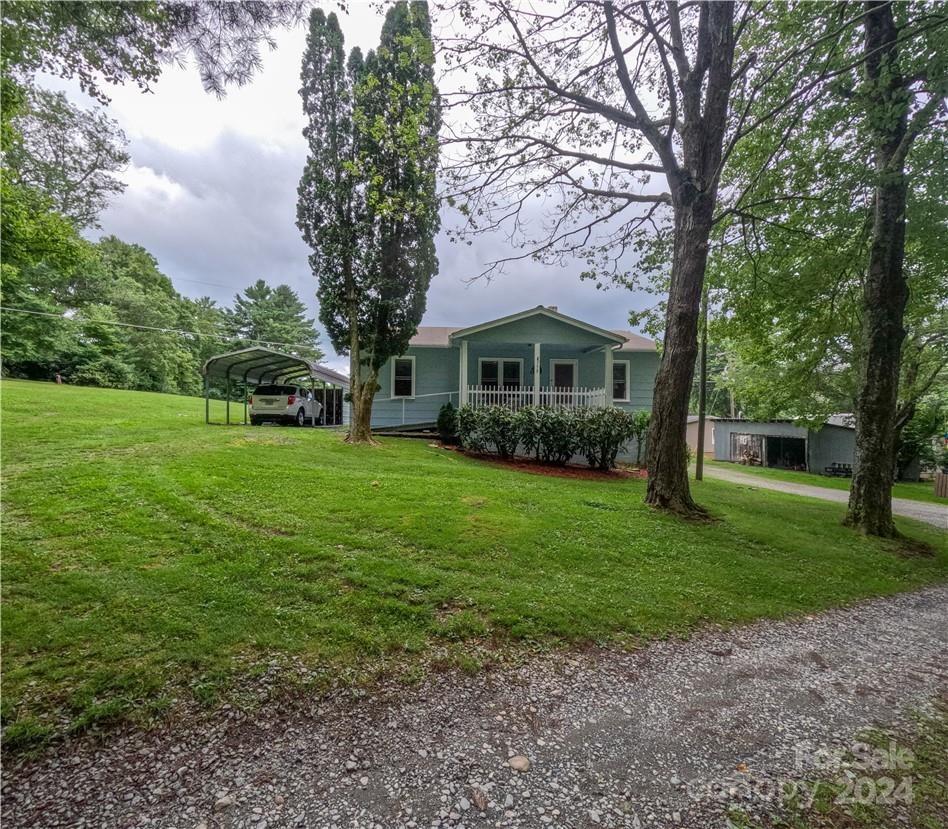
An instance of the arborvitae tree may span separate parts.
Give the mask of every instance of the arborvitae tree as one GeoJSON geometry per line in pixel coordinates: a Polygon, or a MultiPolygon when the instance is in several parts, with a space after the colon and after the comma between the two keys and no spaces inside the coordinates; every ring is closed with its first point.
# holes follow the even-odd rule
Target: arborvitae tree
{"type": "Polygon", "coordinates": [[[261,279],[240,294],[235,295],[234,308],[229,318],[235,339],[251,344],[272,344],[272,348],[312,360],[320,360],[324,355],[319,346],[319,334],[315,328],[314,319],[306,317],[306,307],[297,294],[287,284],[272,288],[261,279]]]}
{"type": "Polygon", "coordinates": [[[320,317],[336,350],[350,355],[352,414],[349,438],[351,442],[370,442],[371,410],[380,367],[391,357],[404,352],[424,313],[427,289],[437,269],[434,242],[439,223],[435,184],[441,111],[434,81],[434,54],[426,2],[400,2],[388,9],[378,52],[370,52],[364,62],[359,51],[354,49],[344,68],[343,37],[335,15],[313,10],[303,64],[301,93],[308,124],[304,132],[311,150],[299,187],[298,224],[305,240],[312,248],[311,265],[319,283],[320,317]]]}

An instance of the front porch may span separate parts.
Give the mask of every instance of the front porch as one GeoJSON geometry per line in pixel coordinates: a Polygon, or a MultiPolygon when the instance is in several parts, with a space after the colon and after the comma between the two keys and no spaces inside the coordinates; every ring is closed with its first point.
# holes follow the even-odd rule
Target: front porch
{"type": "MultiPolygon", "coordinates": [[[[468,404],[475,408],[499,405],[515,410],[531,405],[558,408],[601,408],[612,404],[615,390],[614,351],[625,342],[622,336],[561,315],[556,310],[541,307],[500,320],[454,331],[450,337],[450,343],[458,349],[458,397],[460,405],[468,404]]],[[[624,372],[619,386],[624,391],[627,376],[624,372]]]]}

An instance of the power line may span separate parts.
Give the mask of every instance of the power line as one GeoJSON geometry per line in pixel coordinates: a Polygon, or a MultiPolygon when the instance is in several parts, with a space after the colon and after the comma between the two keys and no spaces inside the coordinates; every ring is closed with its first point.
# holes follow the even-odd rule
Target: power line
{"type": "Polygon", "coordinates": [[[230,339],[234,339],[244,342],[267,346],[281,346],[290,348],[311,349],[315,347],[311,344],[287,343],[283,342],[258,340],[240,337],[225,337],[204,332],[186,331],[186,330],[143,325],[111,320],[88,319],[84,320],[59,314],[5,306],[0,306],[0,311],[21,313],[54,318],[63,321],[78,323],[86,322],[98,324],[103,324],[142,330],[210,338],[220,342],[226,342],[230,339]]]}

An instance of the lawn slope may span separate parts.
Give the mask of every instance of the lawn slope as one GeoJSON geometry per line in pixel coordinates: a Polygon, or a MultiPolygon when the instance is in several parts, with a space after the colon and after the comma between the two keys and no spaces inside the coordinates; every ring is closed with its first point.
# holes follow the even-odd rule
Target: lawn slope
{"type": "Polygon", "coordinates": [[[709,479],[696,487],[697,496],[722,519],[714,525],[686,524],[643,507],[643,481],[586,481],[544,477],[494,467],[413,440],[387,440],[378,448],[345,446],[338,432],[309,429],[204,426],[201,399],[4,380],[2,392],[3,512],[3,719],[10,746],[25,745],[64,733],[132,718],[143,720],[183,700],[214,704],[248,674],[290,661],[354,682],[381,670],[417,670],[435,654],[472,663],[472,644],[506,649],[578,641],[624,642],[682,632],[707,622],[729,623],[802,612],[943,580],[948,573],[944,541],[934,529],[900,520],[901,529],[940,548],[936,557],[903,557],[889,545],[866,540],[841,527],[842,507],[776,493],[752,491],[709,479]]]}

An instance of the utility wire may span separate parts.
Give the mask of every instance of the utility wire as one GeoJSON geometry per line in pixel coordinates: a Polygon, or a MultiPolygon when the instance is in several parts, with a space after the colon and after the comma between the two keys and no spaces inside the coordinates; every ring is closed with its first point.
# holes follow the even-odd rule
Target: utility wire
{"type": "Polygon", "coordinates": [[[315,347],[311,344],[287,343],[283,342],[258,340],[240,337],[226,337],[207,333],[129,323],[111,320],[85,319],[69,317],[51,312],[45,312],[28,309],[0,306],[0,311],[29,314],[37,316],[49,317],[73,323],[88,323],[103,324],[142,330],[210,338],[220,342],[226,342],[233,340],[267,346],[281,346],[290,348],[311,349],[315,347]]]}

